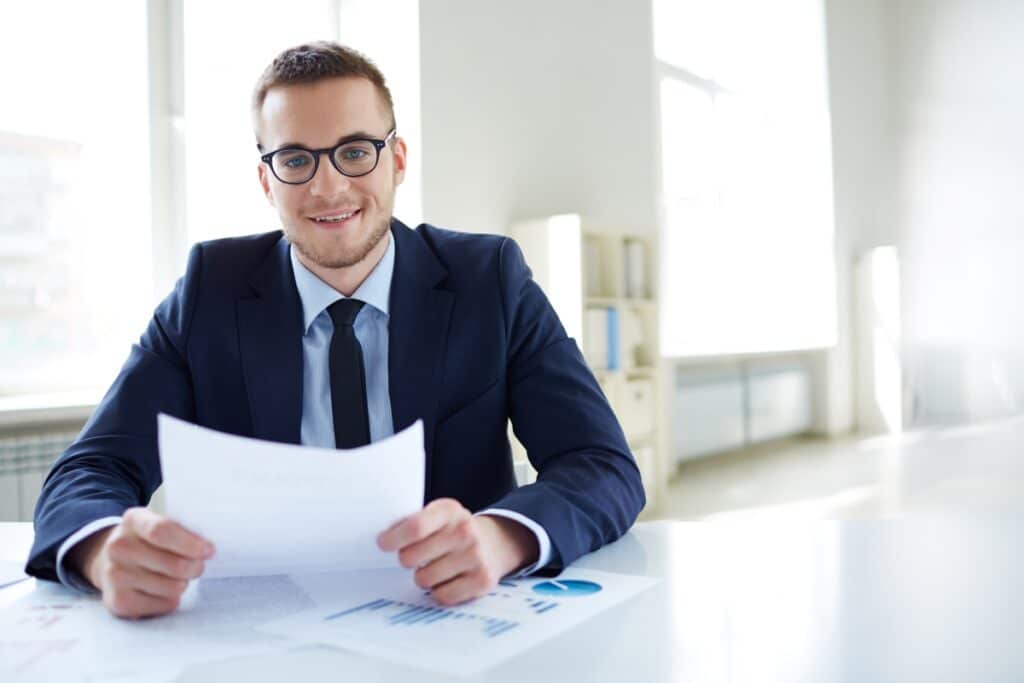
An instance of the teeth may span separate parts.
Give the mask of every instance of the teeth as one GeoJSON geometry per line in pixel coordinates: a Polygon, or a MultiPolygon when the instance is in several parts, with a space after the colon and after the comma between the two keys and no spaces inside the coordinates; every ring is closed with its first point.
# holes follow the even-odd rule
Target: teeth
{"type": "Polygon", "coordinates": [[[337,216],[316,218],[315,220],[318,222],[338,222],[346,220],[352,216],[356,211],[346,213],[337,216]]]}

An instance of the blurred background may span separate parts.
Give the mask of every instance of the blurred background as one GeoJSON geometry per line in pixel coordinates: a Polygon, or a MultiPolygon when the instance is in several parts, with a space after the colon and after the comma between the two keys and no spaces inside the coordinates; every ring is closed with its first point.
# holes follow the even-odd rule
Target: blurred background
{"type": "MultiPolygon", "coordinates": [[[[1024,58],[1024,4],[1013,0],[526,0],[319,0],[216,2],[185,0],[35,1],[0,6],[0,521],[29,520],[45,474],[109,385],[155,307],[182,273],[188,248],[196,241],[277,229],[277,218],[259,190],[249,111],[251,89],[264,66],[285,47],[315,39],[339,40],[366,53],[387,76],[412,165],[397,196],[396,216],[405,222],[514,236],[627,430],[649,494],[645,518],[703,519],[738,516],[854,517],[1014,508],[1024,488],[1018,457],[1024,389],[1024,310],[1012,303],[1021,290],[1024,154],[1024,93],[1017,73],[1024,58]]],[[[519,449],[521,481],[534,476],[519,449]]]]}

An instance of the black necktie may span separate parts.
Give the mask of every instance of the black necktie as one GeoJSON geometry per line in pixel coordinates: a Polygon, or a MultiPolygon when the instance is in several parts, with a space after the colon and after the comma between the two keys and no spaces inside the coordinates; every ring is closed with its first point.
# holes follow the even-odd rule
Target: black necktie
{"type": "Polygon", "coordinates": [[[366,392],[365,372],[361,347],[355,335],[353,323],[364,302],[352,299],[341,299],[329,306],[328,311],[335,326],[329,353],[329,361],[332,407],[336,448],[354,448],[370,443],[370,439],[366,392]]]}

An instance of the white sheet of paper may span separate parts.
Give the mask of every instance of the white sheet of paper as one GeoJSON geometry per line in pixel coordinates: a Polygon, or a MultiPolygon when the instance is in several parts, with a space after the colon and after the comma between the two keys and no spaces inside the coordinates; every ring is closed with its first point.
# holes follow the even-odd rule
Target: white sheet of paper
{"type": "Polygon", "coordinates": [[[282,444],[224,434],[161,414],[158,418],[160,456],[168,516],[215,543],[217,554],[206,563],[204,577],[250,576],[398,566],[397,554],[378,550],[376,536],[402,518],[423,508],[425,461],[421,421],[389,438],[360,448],[343,451],[282,444]]]}
{"type": "Polygon", "coordinates": [[[253,630],[256,625],[316,607],[317,603],[285,575],[237,578],[201,579],[190,584],[177,611],[157,618],[138,620],[119,619],[110,614],[97,595],[82,593],[55,583],[36,581],[15,586],[0,594],[0,681],[143,680],[152,683],[174,680],[185,666],[234,657],[285,653],[299,646],[295,642],[253,630]]]}
{"type": "Polygon", "coordinates": [[[25,580],[29,578],[24,572],[24,561],[12,562],[0,561],[0,588],[25,580]]]}
{"type": "Polygon", "coordinates": [[[656,584],[658,579],[571,568],[555,579],[533,577],[502,581],[491,593],[476,600],[453,608],[442,607],[414,584],[409,571],[390,569],[290,577],[321,606],[261,625],[257,630],[305,641],[313,641],[442,673],[466,676],[477,674],[546,640],[656,584]]]}

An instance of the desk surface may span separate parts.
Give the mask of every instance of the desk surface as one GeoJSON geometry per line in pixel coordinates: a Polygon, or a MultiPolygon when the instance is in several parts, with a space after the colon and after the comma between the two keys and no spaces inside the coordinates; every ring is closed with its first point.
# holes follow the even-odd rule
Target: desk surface
{"type": "MultiPolygon", "coordinates": [[[[798,523],[710,523],[656,522],[640,524],[618,542],[580,560],[576,566],[662,578],[653,589],[484,674],[487,681],[836,681],[1011,681],[1024,676],[1024,652],[1017,629],[1024,618],[1024,595],[1021,590],[1022,543],[1019,516],[992,515],[798,523]]],[[[327,674],[366,677],[372,680],[451,680],[341,651],[317,648],[295,653],[220,661],[190,667],[178,678],[182,681],[250,681],[319,680],[327,674]]],[[[24,556],[31,541],[30,524],[0,524],[0,560],[24,556]]]]}

